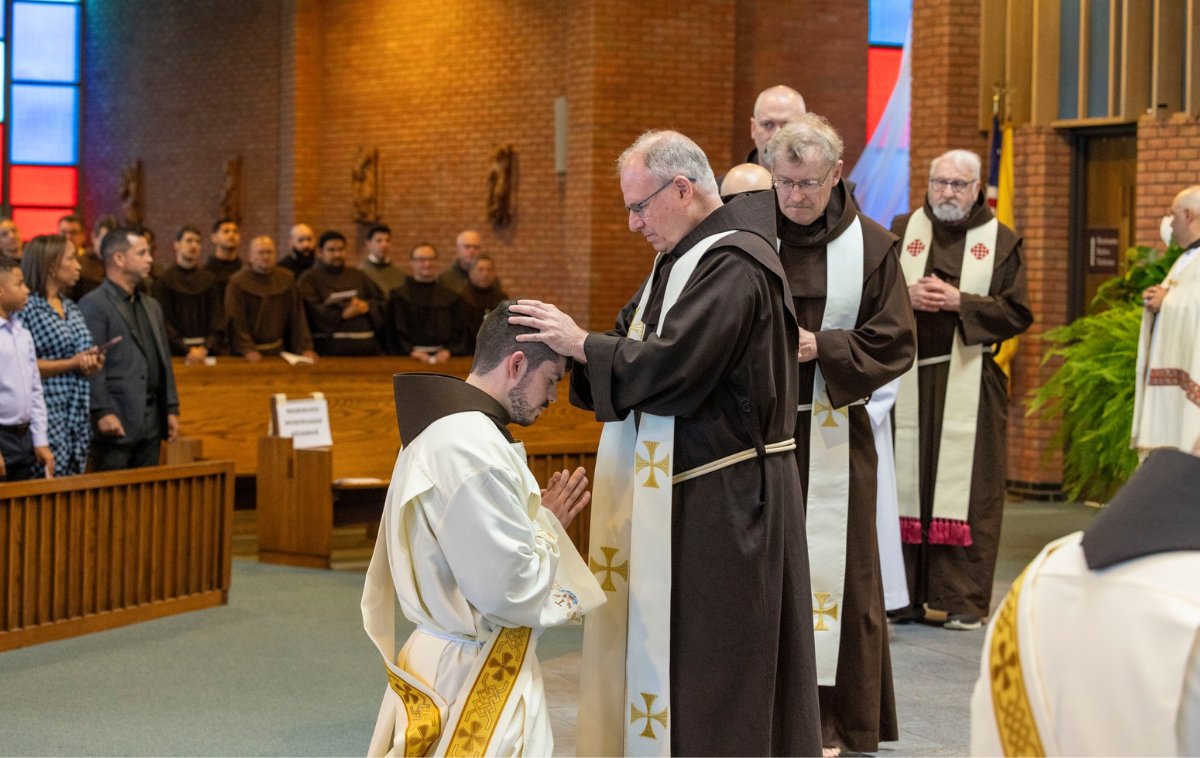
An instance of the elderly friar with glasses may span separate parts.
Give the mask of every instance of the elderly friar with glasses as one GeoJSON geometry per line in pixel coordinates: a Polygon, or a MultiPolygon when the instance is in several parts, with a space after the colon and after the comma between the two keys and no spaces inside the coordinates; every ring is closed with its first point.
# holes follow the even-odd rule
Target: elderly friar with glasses
{"type": "Polygon", "coordinates": [[[825,755],[836,755],[838,751],[877,752],[880,742],[898,739],[876,531],[877,455],[871,408],[866,403],[912,366],[916,352],[913,319],[893,235],[857,210],[843,174],[843,141],[826,119],[810,112],[792,120],[772,137],[761,154],[773,177],[779,257],[787,274],[800,331],[799,358],[800,395],[796,428],[796,453],[805,493],[815,641],[825,755]]]}

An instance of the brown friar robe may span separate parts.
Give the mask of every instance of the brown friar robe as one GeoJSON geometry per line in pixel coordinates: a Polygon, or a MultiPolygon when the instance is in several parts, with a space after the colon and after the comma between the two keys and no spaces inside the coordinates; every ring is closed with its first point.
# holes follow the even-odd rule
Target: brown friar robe
{"type": "Polygon", "coordinates": [[[226,289],[225,309],[230,325],[231,347],[234,355],[242,356],[253,350],[263,355],[276,355],[285,350],[296,353],[313,350],[313,343],[301,299],[295,286],[295,278],[289,270],[276,266],[263,275],[247,267],[232,276],[226,289]]]}
{"type": "MultiPolygon", "coordinates": [[[[922,543],[903,545],[911,601],[915,609],[926,603],[930,609],[983,618],[989,615],[1005,493],[1008,397],[1007,380],[989,352],[984,353],[968,518],[973,544],[966,547],[928,543],[941,430],[950,363],[939,363],[919,368],[920,436],[919,479],[922,543]]],[[[1004,224],[998,225],[996,258],[988,296],[961,294],[961,311],[916,312],[919,361],[950,354],[955,331],[960,329],[965,345],[994,345],[1024,332],[1033,322],[1020,237],[1004,224]]],[[[943,222],[936,218],[927,200],[924,209],[933,226],[932,245],[925,272],[958,286],[967,231],[994,218],[981,192],[971,212],[960,222],[943,222]]],[[[892,232],[903,240],[910,213],[894,218],[892,232]]]]}
{"type": "Polygon", "coordinates": [[[381,349],[376,333],[384,327],[386,298],[372,280],[364,273],[355,268],[330,266],[320,261],[300,276],[297,282],[297,289],[304,303],[316,350],[320,355],[346,356],[381,355],[381,349]],[[328,301],[331,294],[353,292],[353,296],[366,301],[370,308],[368,312],[346,320],[341,316],[349,300],[328,301]]]}
{"type": "Polygon", "coordinates": [[[211,272],[201,267],[185,269],[174,263],[155,279],[152,286],[152,295],[161,304],[169,347],[173,356],[186,356],[192,347],[206,347],[211,355],[220,352],[224,343],[222,328],[224,322],[222,302],[222,286],[211,272]]]}
{"type": "MultiPolygon", "coordinates": [[[[777,212],[780,259],[787,274],[800,327],[815,333],[818,358],[799,365],[801,404],[811,403],[816,362],[820,364],[832,405],[839,408],[865,398],[909,369],[917,355],[912,310],[897,254],[898,239],[846,202],[846,182],[835,185],[824,214],[810,225],[798,225],[777,212]],[[864,257],[861,301],[854,330],[821,330],[826,304],[827,272],[827,245],[847,231],[857,216],[862,227],[864,257]]],[[[841,634],[835,686],[819,688],[824,745],[859,752],[876,752],[880,741],[899,740],[876,529],[877,457],[874,435],[865,404],[847,407],[850,424],[850,470],[844,595],[841,610],[841,634]]],[[[796,423],[797,458],[802,484],[808,493],[811,411],[801,411],[796,423]]]]}
{"type": "Polygon", "coordinates": [[[502,302],[509,299],[508,294],[494,284],[486,289],[480,289],[471,284],[460,294],[466,306],[467,328],[470,339],[470,353],[474,353],[477,334],[487,314],[502,302]]]}
{"type": "MultiPolygon", "coordinates": [[[[786,453],[753,458],[673,486],[670,696],[672,755],[819,755],[821,749],[808,563],[800,484],[794,456],[786,453]]],[[[621,421],[632,411],[675,417],[675,471],[685,471],[746,450],[792,438],[796,419],[798,330],[787,285],[775,251],[774,194],[764,192],[740,196],[708,216],[661,259],[643,320],[645,341],[625,338],[642,294],[639,290],[619,313],[614,331],[586,337],[586,365],[576,364],[571,381],[571,403],[595,412],[599,421],[621,421]],[[721,240],[701,259],[670,313],[661,337],[655,334],[670,270],[680,256],[705,237],[728,230],[742,230],[721,240]]]]}

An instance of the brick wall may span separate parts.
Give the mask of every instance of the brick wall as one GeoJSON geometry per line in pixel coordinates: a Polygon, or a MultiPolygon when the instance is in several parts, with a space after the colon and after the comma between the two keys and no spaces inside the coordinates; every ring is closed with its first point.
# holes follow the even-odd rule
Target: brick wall
{"type": "Polygon", "coordinates": [[[807,109],[827,117],[844,139],[847,172],[854,166],[865,145],[868,30],[868,0],[738,0],[736,10],[736,67],[734,71],[733,133],[732,156],[736,164],[755,146],[750,136],[749,121],[757,95],[769,86],[785,84],[799,90],[806,101],[807,109]]]}
{"type": "Polygon", "coordinates": [[[979,0],[913,0],[913,29],[910,170],[910,204],[915,207],[924,201],[930,163],[935,157],[952,148],[973,150],[987,161],[987,136],[978,130],[978,98],[980,14],[979,0]]]}
{"type": "Polygon", "coordinates": [[[1200,183],[1200,119],[1178,114],[1166,120],[1145,115],[1138,122],[1137,169],[1137,243],[1162,248],[1159,228],[1160,220],[1178,192],[1186,187],[1200,183]]]}
{"type": "Polygon", "coordinates": [[[244,235],[271,233],[278,228],[280,132],[280,0],[212,0],[202,3],[137,2],[133,0],[108,0],[86,4],[85,73],[82,206],[89,225],[100,214],[120,211],[119,180],[122,166],[134,159],[142,159],[144,175],[145,223],[157,232],[159,260],[172,259],[170,240],[181,225],[192,222],[206,230],[217,217],[225,160],[239,154],[243,157],[244,235]]]}
{"type": "Polygon", "coordinates": [[[1023,240],[1034,325],[1020,338],[1018,353],[1012,364],[1008,436],[1008,478],[1014,490],[1034,493],[1062,485],[1061,451],[1056,450],[1047,458],[1051,439],[1060,426],[1057,419],[1044,420],[1037,416],[1026,418],[1024,400],[1030,391],[1042,386],[1059,365],[1056,361],[1042,365],[1047,344],[1035,337],[1053,328],[1067,323],[1069,189],[1071,154],[1066,138],[1054,129],[1026,125],[1014,131],[1014,155],[1021,158],[1014,161],[1014,223],[1023,240]]]}

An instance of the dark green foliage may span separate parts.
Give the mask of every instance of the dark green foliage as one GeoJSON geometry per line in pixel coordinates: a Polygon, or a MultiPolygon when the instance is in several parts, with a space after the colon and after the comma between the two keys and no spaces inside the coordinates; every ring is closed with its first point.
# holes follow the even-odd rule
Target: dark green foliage
{"type": "Polygon", "coordinates": [[[1130,264],[1128,272],[1103,284],[1093,302],[1093,308],[1106,308],[1101,312],[1081,318],[1069,325],[1051,330],[1039,337],[1054,343],[1043,360],[1047,362],[1062,357],[1063,363],[1046,384],[1027,398],[1028,415],[1040,412],[1045,418],[1062,414],[1062,424],[1053,444],[1062,446],[1064,488],[1071,499],[1106,501],[1131,476],[1137,465],[1137,454],[1130,446],[1135,393],[1137,348],[1143,309],[1141,295],[1146,288],[1161,283],[1183,250],[1173,245],[1163,255],[1148,247],[1131,248],[1127,253],[1130,264]]]}

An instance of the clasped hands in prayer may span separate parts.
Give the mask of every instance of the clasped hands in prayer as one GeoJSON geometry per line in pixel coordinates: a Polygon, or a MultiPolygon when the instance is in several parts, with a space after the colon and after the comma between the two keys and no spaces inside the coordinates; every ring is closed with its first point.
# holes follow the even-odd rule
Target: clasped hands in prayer
{"type": "Polygon", "coordinates": [[[577,515],[590,501],[591,495],[586,489],[588,482],[584,468],[580,467],[573,472],[565,470],[552,474],[546,488],[541,490],[542,505],[552,512],[565,529],[577,515]]]}
{"type": "Polygon", "coordinates": [[[941,310],[957,312],[961,309],[961,294],[958,288],[943,281],[935,276],[925,276],[909,287],[910,298],[913,309],[917,311],[934,312],[941,310]]]}
{"type": "Polygon", "coordinates": [[[1145,307],[1153,313],[1159,313],[1161,309],[1164,299],[1170,288],[1160,285],[1155,285],[1146,289],[1143,293],[1143,302],[1145,307]]]}

